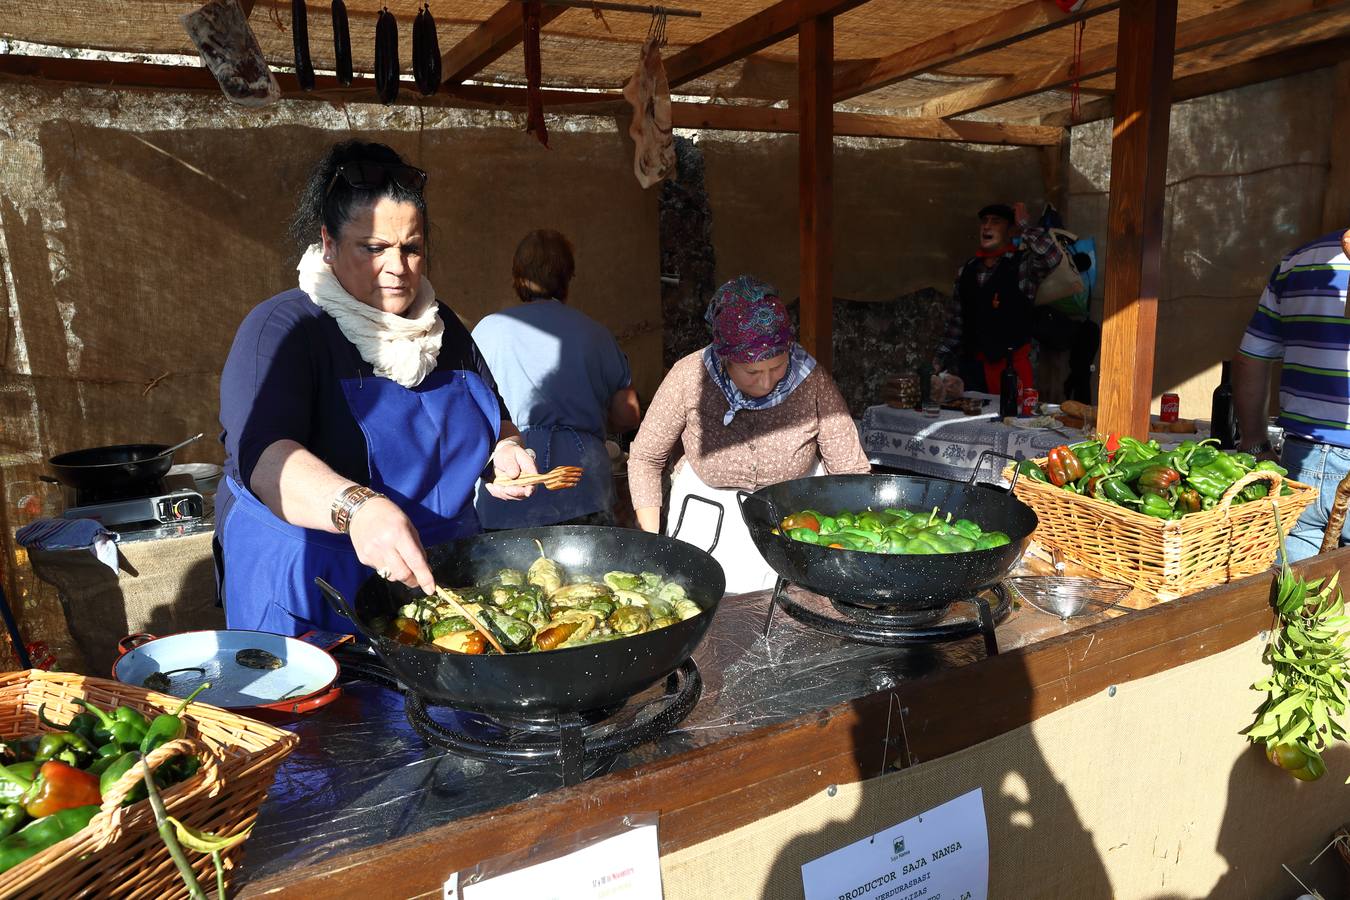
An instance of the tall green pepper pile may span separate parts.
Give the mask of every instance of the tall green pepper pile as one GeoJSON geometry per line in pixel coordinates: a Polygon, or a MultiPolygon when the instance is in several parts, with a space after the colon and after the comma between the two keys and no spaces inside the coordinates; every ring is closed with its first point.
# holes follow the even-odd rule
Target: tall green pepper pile
{"type": "MultiPolygon", "coordinates": [[[[143,756],[168,741],[181,737],[186,727],[180,715],[194,697],[209,685],[204,684],[172,713],[160,715],[150,722],[137,710],[122,705],[108,712],[83,700],[75,700],[86,709],[63,725],[46,717],[45,704],[38,709],[38,719],[54,732],[0,742],[0,869],[2,873],[84,828],[98,811],[103,796],[143,756]]],[[[170,759],[154,772],[155,783],[164,788],[193,776],[201,765],[195,755],[170,759]]],[[[126,795],[125,806],[146,797],[145,787],[139,785],[126,795]]]]}
{"type": "MultiPolygon", "coordinates": [[[[1256,460],[1251,454],[1220,451],[1213,439],[1202,441],[1186,440],[1173,450],[1163,451],[1157,441],[1142,442],[1132,438],[1123,438],[1114,452],[1108,452],[1101,441],[1093,440],[1051,449],[1044,468],[1029,459],[1018,464],[1020,475],[1042,482],[1047,482],[1071,492],[1101,500],[1163,519],[1178,519],[1187,514],[1210,509],[1236,481],[1253,471],[1270,471],[1286,476],[1287,470],[1273,462],[1256,460]]],[[[1244,487],[1232,501],[1236,505],[1265,497],[1270,487],[1259,481],[1244,487]]],[[[1281,494],[1292,493],[1286,485],[1282,487],[1281,494]]]]}
{"type": "Polygon", "coordinates": [[[935,506],[931,511],[919,512],[893,508],[878,511],[869,509],[860,512],[844,511],[832,516],[813,510],[804,510],[785,517],[778,526],[782,533],[795,540],[833,548],[889,554],[928,554],[966,552],[989,549],[1010,543],[1010,536],[1000,531],[985,532],[973,521],[964,518],[953,521],[950,512],[943,517],[935,506]]]}

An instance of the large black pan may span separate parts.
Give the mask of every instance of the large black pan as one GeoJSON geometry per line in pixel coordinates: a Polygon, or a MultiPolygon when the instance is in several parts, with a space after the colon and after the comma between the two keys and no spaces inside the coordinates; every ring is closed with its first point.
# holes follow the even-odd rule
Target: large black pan
{"type": "Polygon", "coordinates": [[[755,544],[768,563],[782,577],[838,603],[885,607],[888,614],[913,615],[915,621],[937,618],[955,600],[969,598],[1000,581],[1018,560],[1038,522],[1035,512],[1005,490],[972,482],[892,475],[849,475],[802,478],[769,486],[741,497],[741,512],[755,544]],[[986,550],[950,554],[890,555],[821,547],[771,533],[781,516],[809,508],[831,515],[845,510],[882,509],[890,507],[927,511],[936,506],[941,514],[975,521],[984,531],[1002,530],[1012,539],[1008,545],[986,550]]]}
{"type": "Polygon", "coordinates": [[[90,448],[63,453],[48,459],[48,465],[59,482],[75,489],[97,491],[116,491],[151,486],[167,474],[172,465],[174,451],[203,436],[199,434],[193,438],[173,446],[161,444],[129,444],[90,448]]]}
{"type": "Polygon", "coordinates": [[[620,703],[670,674],[686,660],[706,633],[726,585],[721,566],[707,553],[683,541],[635,530],[588,526],[558,526],[487,533],[431,547],[427,555],[438,585],[465,586],[489,580],[504,566],[524,570],[540,555],[535,539],[566,572],[598,577],[607,571],[653,572],[682,584],[703,614],[648,633],[590,645],[542,652],[495,655],[462,655],[402,645],[373,632],[366,623],[375,616],[388,616],[413,596],[408,589],[373,576],[357,591],[353,610],[339,608],[357,627],[400,680],[431,703],[509,717],[536,717],[601,710],[620,703]]]}

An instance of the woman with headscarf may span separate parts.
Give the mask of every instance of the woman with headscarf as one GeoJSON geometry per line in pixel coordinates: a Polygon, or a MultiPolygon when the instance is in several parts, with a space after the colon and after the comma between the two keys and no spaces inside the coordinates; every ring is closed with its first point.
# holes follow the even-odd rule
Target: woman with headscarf
{"type": "MultiPolygon", "coordinates": [[[[735,493],[817,473],[862,475],[871,471],[848,408],[833,380],[798,343],[783,303],[771,285],[743,275],[717,289],[705,317],[712,329],[712,344],[677,361],[661,384],[630,450],[629,477],[633,503],[640,527],[652,533],[660,530],[663,473],[673,448],[681,442],[684,454],[674,468],[667,531],[674,532],[686,497],[710,499],[725,509],[714,555],[726,573],[728,593],[743,593],[771,587],[775,577],[754,546],[738,510],[735,493]]],[[[705,548],[712,544],[717,516],[710,506],[690,501],[678,537],[705,548]]]]}
{"type": "MultiPolygon", "coordinates": [[[[220,389],[226,476],[217,499],[217,555],[228,627],[291,634],[312,630],[351,631],[354,626],[329,608],[313,582],[320,576],[349,596],[372,574],[430,593],[436,587],[423,548],[480,531],[472,503],[474,485],[488,465],[507,478],[536,470],[505,410],[487,366],[458,318],[439,301],[426,275],[426,174],[382,144],[348,141],[333,146],[310,174],[291,229],[306,250],[298,266],[298,285],[253,308],[239,328],[222,373],[220,389]]],[[[493,485],[490,490],[502,498],[525,498],[533,489],[493,485]]]]}

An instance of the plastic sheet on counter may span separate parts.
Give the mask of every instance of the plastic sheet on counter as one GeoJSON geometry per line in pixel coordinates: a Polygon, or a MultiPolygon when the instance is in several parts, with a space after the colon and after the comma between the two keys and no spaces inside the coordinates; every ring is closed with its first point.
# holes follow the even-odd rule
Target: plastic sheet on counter
{"type": "MultiPolygon", "coordinates": [[[[461,758],[425,744],[405,719],[402,697],[396,691],[367,682],[348,681],[341,699],[287,726],[300,736],[302,742],[282,767],[246,848],[242,878],[254,881],[525,800],[563,786],[560,773],[549,767],[513,767],[461,758]]],[[[762,636],[770,592],[725,598],[706,637],[693,655],[704,681],[701,699],[681,725],[661,738],[586,771],[600,774],[633,768],[894,687],[902,681],[969,664],[985,656],[981,635],[947,643],[884,648],[851,643],[809,630],[776,610],[767,639],[762,636]]],[[[1100,616],[1064,621],[1017,605],[996,630],[1001,652],[1099,622],[1100,616]]],[[[953,617],[974,616],[973,605],[956,604],[953,617]]],[[[660,685],[632,701],[641,703],[660,693],[660,685]]],[[[450,722],[451,712],[431,709],[437,720],[450,722]]]]}

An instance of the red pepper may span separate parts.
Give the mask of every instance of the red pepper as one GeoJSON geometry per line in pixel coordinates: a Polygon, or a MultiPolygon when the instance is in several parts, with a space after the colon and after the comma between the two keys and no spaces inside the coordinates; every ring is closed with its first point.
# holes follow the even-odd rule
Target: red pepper
{"type": "Polygon", "coordinates": [[[18,784],[26,790],[19,802],[33,819],[41,818],[61,811],[100,803],[99,777],[61,762],[53,760],[43,764],[39,770],[37,778],[30,782],[0,765],[0,778],[18,784]]]}
{"type": "Polygon", "coordinates": [[[1048,455],[1046,469],[1050,480],[1055,486],[1060,486],[1077,481],[1085,476],[1086,471],[1082,462],[1067,445],[1062,445],[1051,450],[1048,455]]]}
{"type": "Polygon", "coordinates": [[[1184,513],[1200,512],[1203,507],[1203,499],[1197,491],[1191,488],[1181,489],[1177,496],[1177,508],[1184,513]]]}
{"type": "Polygon", "coordinates": [[[1167,466],[1160,465],[1146,468],[1140,475],[1138,479],[1138,486],[1141,491],[1149,491],[1159,494],[1164,494],[1169,489],[1180,482],[1181,476],[1177,470],[1167,466]]]}

